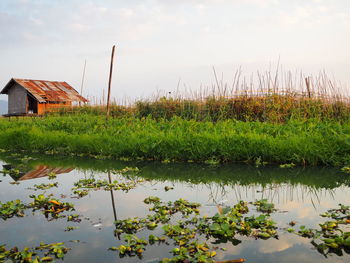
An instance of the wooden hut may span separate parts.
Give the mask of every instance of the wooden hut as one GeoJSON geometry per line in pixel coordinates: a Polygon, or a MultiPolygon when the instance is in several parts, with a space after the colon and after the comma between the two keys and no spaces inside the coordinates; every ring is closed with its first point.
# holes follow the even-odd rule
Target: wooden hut
{"type": "Polygon", "coordinates": [[[18,79],[12,78],[0,93],[3,94],[8,94],[8,116],[35,114],[41,115],[45,113],[59,108],[72,106],[72,102],[87,102],[87,100],[83,97],[72,87],[67,82],[49,81],[40,80],[18,79]]]}

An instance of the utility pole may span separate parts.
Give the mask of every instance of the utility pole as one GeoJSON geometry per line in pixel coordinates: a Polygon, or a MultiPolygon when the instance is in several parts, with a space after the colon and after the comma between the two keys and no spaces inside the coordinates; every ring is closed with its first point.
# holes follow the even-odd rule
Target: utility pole
{"type": "Polygon", "coordinates": [[[112,79],[113,65],[113,64],[115,48],[115,45],[113,45],[111,57],[110,70],[109,79],[108,88],[107,105],[106,120],[108,120],[110,111],[110,106],[109,108],[110,100],[111,83],[112,79]]]}

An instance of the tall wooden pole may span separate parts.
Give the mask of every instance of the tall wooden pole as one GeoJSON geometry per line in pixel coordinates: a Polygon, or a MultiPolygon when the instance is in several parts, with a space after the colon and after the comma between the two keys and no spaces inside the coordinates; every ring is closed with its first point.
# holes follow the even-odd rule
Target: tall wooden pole
{"type": "MultiPolygon", "coordinates": [[[[83,89],[84,83],[85,74],[86,66],[86,59],[85,61],[83,71],[82,79],[81,86],[80,95],[82,96],[83,89]]],[[[79,102],[79,107],[81,104],[81,102],[79,102]]]]}
{"type": "Polygon", "coordinates": [[[114,55],[115,49],[115,45],[113,45],[111,57],[110,70],[109,79],[108,88],[107,105],[106,119],[108,120],[109,116],[110,109],[109,105],[110,103],[110,99],[111,83],[112,79],[113,65],[114,55]]]}

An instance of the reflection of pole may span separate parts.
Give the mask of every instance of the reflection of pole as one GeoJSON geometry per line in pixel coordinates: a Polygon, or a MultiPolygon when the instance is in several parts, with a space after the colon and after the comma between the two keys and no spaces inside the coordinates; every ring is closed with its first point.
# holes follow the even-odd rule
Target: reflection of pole
{"type": "MultiPolygon", "coordinates": [[[[114,219],[116,222],[117,218],[115,206],[115,203],[114,198],[113,191],[111,188],[110,192],[111,190],[112,209],[113,208],[114,219]]],[[[111,176],[111,174],[109,170],[108,172],[108,176],[110,185],[112,183],[111,176]]]]}

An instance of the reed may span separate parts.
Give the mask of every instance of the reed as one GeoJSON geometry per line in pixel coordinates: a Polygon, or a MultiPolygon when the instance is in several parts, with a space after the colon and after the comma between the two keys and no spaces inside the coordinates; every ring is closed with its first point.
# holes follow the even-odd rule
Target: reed
{"type": "MultiPolygon", "coordinates": [[[[171,93],[159,94],[150,99],[139,100],[127,105],[119,105],[115,103],[111,106],[111,116],[116,117],[131,116],[141,118],[150,116],[155,119],[170,119],[176,116],[187,120],[210,121],[233,119],[244,121],[283,122],[293,119],[311,119],[345,121],[350,120],[350,102],[343,87],[335,81],[330,79],[324,72],[315,77],[307,77],[302,74],[293,74],[289,72],[282,74],[277,71],[274,76],[271,71],[264,74],[257,73],[256,79],[252,75],[249,79],[242,77],[240,71],[236,72],[231,85],[218,80],[214,69],[216,82],[212,86],[201,88],[198,92],[177,90],[171,93]]],[[[85,113],[96,115],[104,115],[106,111],[106,106],[99,104],[58,110],[58,114],[63,115],[70,113],[76,114],[85,113]]]]}

